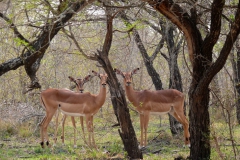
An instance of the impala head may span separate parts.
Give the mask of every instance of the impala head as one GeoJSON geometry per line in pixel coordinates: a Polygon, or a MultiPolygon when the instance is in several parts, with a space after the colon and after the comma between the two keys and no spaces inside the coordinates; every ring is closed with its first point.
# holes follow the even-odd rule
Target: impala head
{"type": "Polygon", "coordinates": [[[70,76],[67,78],[71,79],[69,80],[75,83],[78,91],[81,91],[79,92],[83,93],[84,89],[83,87],[85,83],[89,81],[92,77],[92,75],[90,75],[86,76],[84,79],[78,78],[79,79],[74,79],[74,78],[70,76]]]}
{"type": "Polygon", "coordinates": [[[132,83],[132,75],[136,74],[136,72],[140,69],[138,68],[137,68],[130,72],[123,72],[118,69],[115,68],[114,71],[118,74],[122,75],[122,76],[124,79],[125,84],[128,86],[132,83]]]}
{"type": "Polygon", "coordinates": [[[101,82],[102,85],[105,86],[106,86],[107,82],[108,75],[106,73],[102,74],[99,73],[95,71],[93,71],[91,72],[95,75],[93,76],[98,76],[100,78],[101,82]]]}

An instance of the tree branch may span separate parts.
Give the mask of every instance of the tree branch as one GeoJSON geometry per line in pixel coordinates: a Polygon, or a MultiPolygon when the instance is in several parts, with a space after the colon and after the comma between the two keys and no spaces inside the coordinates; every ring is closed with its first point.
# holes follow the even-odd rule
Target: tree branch
{"type": "Polygon", "coordinates": [[[156,48],[154,52],[150,58],[150,61],[153,62],[159,52],[160,52],[161,48],[163,48],[164,44],[164,38],[162,37],[156,48]]]}
{"type": "MultiPolygon", "coordinates": [[[[49,8],[53,15],[57,15],[57,11],[54,10],[54,9],[49,2],[50,1],[44,0],[45,3],[49,8]]],[[[60,4],[62,3],[61,1],[60,4]]]]}
{"type": "Polygon", "coordinates": [[[194,54],[197,54],[200,49],[193,45],[195,44],[199,44],[203,43],[198,41],[201,40],[201,35],[195,24],[193,22],[189,14],[185,11],[177,4],[175,3],[171,0],[162,0],[158,1],[152,0],[141,0],[146,2],[156,10],[163,14],[166,17],[170,20],[176,25],[177,25],[184,34],[186,38],[189,54],[190,59],[192,63],[195,63],[194,54]],[[195,37],[200,37],[198,38],[195,37]]]}
{"type": "Polygon", "coordinates": [[[82,0],[84,1],[70,2],[69,1],[68,7],[56,18],[58,19],[53,22],[46,22],[44,28],[41,33],[37,36],[37,38],[32,45],[32,50],[27,51],[20,57],[15,58],[7,61],[2,64],[0,64],[0,76],[9,71],[12,70],[16,69],[21,66],[24,65],[26,72],[30,78],[32,83],[31,82],[30,88],[33,88],[31,89],[42,87],[38,84],[38,80],[36,76],[36,72],[38,71],[40,64],[41,60],[47,49],[50,44],[51,41],[58,32],[59,30],[63,28],[65,23],[69,21],[73,16],[76,13],[82,9],[89,4],[95,1],[96,0],[82,0]]]}
{"type": "MultiPolygon", "coordinates": [[[[211,17],[211,21],[210,32],[206,37],[203,42],[203,52],[205,55],[209,55],[209,52],[212,52],[213,47],[216,43],[220,34],[221,26],[222,10],[223,12],[224,2],[226,1],[221,1],[219,2],[218,0],[214,0],[212,6],[211,17]]],[[[211,56],[211,53],[210,54],[211,56]]]]}
{"type": "MultiPolygon", "coordinates": [[[[230,30],[228,34],[222,49],[220,52],[220,54],[215,63],[212,64],[209,68],[204,75],[204,76],[199,83],[198,88],[196,89],[200,90],[206,88],[210,83],[213,78],[223,67],[232,48],[234,43],[236,40],[240,32],[240,2],[238,5],[238,8],[235,15],[235,20],[232,24],[230,28],[230,30]]],[[[197,92],[200,93],[202,92],[197,92]]]]}
{"type": "Polygon", "coordinates": [[[90,56],[85,53],[77,41],[72,31],[71,26],[70,24],[69,26],[69,30],[70,36],[64,28],[63,27],[63,32],[70,38],[72,39],[78,50],[85,58],[93,60],[97,60],[97,56],[96,55],[94,56],[95,55],[90,56]]]}
{"type": "Polygon", "coordinates": [[[18,30],[14,23],[12,23],[12,21],[2,13],[0,11],[0,18],[1,16],[3,20],[4,19],[9,25],[10,23],[10,28],[13,30],[15,35],[21,40],[28,44],[30,43],[18,30]]]}

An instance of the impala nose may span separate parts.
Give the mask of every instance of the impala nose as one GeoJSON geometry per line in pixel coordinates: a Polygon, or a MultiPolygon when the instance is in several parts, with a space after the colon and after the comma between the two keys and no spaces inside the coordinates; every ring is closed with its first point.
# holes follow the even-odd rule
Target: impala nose
{"type": "Polygon", "coordinates": [[[80,89],[80,93],[83,93],[84,90],[82,89],[80,89]]]}
{"type": "Polygon", "coordinates": [[[106,86],[106,83],[101,84],[104,86],[106,86]]]}
{"type": "Polygon", "coordinates": [[[127,82],[127,86],[130,86],[131,82],[127,82]]]}

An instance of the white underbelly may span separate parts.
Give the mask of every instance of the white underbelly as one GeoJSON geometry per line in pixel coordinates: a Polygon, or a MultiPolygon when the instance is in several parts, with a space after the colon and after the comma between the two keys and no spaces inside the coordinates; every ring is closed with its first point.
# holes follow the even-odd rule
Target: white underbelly
{"type": "Polygon", "coordinates": [[[151,115],[163,115],[169,113],[169,111],[165,112],[150,112],[151,115]]]}
{"type": "Polygon", "coordinates": [[[66,112],[60,109],[61,112],[66,115],[71,116],[77,117],[84,116],[86,115],[84,114],[78,113],[66,112]]]}
{"type": "Polygon", "coordinates": [[[150,112],[150,114],[155,115],[163,115],[169,113],[172,109],[172,107],[170,107],[168,111],[161,112],[161,111],[150,112]]]}

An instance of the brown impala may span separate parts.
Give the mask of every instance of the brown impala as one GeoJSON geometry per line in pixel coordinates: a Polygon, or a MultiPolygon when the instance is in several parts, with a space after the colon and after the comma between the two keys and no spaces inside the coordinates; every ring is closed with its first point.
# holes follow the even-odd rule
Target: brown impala
{"type": "MultiPolygon", "coordinates": [[[[83,87],[85,83],[89,81],[93,76],[91,75],[86,76],[84,79],[79,78],[77,79],[72,78],[74,77],[69,76],[70,81],[74,82],[76,85],[77,91],[80,91],[78,92],[83,93],[84,89],[83,87]]],[[[62,144],[64,144],[65,137],[64,134],[64,129],[65,123],[67,116],[68,115],[63,114],[62,129],[62,134],[61,138],[62,140],[62,144]]],[[[77,147],[76,142],[76,125],[75,120],[73,116],[71,116],[71,120],[74,128],[74,148],[76,148],[77,147]]],[[[54,145],[56,145],[57,138],[58,124],[58,117],[59,113],[57,111],[56,122],[56,127],[54,135],[54,145]]],[[[86,140],[85,137],[84,127],[83,120],[83,116],[80,116],[80,121],[83,134],[83,138],[84,142],[86,140]]]]}
{"type": "Polygon", "coordinates": [[[184,129],[185,143],[186,145],[190,145],[190,140],[189,138],[190,136],[188,128],[189,128],[189,124],[187,119],[184,114],[183,108],[184,104],[184,94],[177,90],[173,89],[162,90],[152,91],[148,90],[136,91],[133,88],[131,84],[132,82],[132,77],[139,69],[138,67],[131,72],[123,72],[117,69],[115,69],[115,73],[122,75],[124,82],[125,89],[128,100],[136,107],[136,109],[140,116],[141,138],[140,143],[140,147],[143,147],[147,145],[147,129],[149,121],[149,118],[150,114],[160,115],[163,114],[169,113],[177,120],[182,124],[184,129]]]}
{"type": "Polygon", "coordinates": [[[67,90],[61,89],[48,89],[44,91],[41,93],[41,97],[42,103],[45,108],[46,112],[46,115],[42,121],[40,125],[41,131],[40,130],[41,136],[41,145],[44,149],[44,136],[46,139],[46,144],[49,145],[49,138],[47,132],[47,128],[53,116],[56,112],[58,109],[64,114],[70,116],[85,116],[86,118],[86,123],[89,134],[89,138],[88,141],[90,146],[92,146],[96,147],[94,138],[93,129],[93,117],[98,111],[101,108],[105,101],[106,97],[106,88],[107,78],[108,78],[107,74],[100,74],[94,71],[92,71],[94,75],[99,77],[101,82],[100,91],[98,95],[94,95],[88,92],[89,93],[82,93],[72,92],[67,90]]]}

